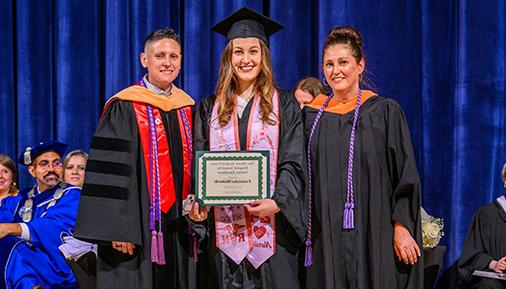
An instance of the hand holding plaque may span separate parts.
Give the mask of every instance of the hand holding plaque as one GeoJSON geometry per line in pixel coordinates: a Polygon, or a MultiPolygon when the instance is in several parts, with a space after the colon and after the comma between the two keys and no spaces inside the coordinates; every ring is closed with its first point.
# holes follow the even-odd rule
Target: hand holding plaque
{"type": "Polygon", "coordinates": [[[256,217],[263,218],[278,213],[280,210],[276,203],[273,199],[264,199],[260,200],[255,200],[246,205],[245,206],[248,211],[248,213],[256,217]]]}

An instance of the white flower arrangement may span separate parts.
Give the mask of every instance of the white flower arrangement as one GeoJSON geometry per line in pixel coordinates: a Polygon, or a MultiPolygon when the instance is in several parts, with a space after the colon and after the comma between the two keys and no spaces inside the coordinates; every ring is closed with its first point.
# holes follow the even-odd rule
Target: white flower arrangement
{"type": "Polygon", "coordinates": [[[421,220],[422,230],[423,248],[433,248],[437,246],[444,235],[444,223],[442,218],[436,218],[427,214],[425,210],[421,207],[421,220]]]}

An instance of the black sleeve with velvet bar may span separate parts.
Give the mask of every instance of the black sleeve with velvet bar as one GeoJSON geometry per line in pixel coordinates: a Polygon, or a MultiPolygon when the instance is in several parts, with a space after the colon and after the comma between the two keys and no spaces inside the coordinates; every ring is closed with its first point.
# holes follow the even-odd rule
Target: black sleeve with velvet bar
{"type": "Polygon", "coordinates": [[[134,111],[131,102],[117,101],[111,105],[101,120],[92,140],[85,176],[85,181],[81,197],[75,233],[78,238],[97,241],[121,241],[142,244],[141,229],[141,207],[140,192],[143,186],[139,181],[138,175],[142,173],[139,167],[141,149],[140,151],[139,135],[134,111]]]}

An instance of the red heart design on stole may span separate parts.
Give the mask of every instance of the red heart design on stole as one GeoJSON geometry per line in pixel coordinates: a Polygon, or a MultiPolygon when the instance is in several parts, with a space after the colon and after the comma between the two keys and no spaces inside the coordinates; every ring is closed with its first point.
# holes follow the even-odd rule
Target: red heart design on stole
{"type": "Polygon", "coordinates": [[[253,229],[253,231],[255,235],[258,239],[260,239],[265,235],[267,230],[266,229],[265,227],[254,226],[253,229]]]}

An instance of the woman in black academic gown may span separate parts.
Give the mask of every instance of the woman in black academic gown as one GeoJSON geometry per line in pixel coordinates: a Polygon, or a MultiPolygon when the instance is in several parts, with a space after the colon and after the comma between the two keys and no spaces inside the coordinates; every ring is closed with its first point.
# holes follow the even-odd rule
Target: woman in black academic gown
{"type": "MultiPolygon", "coordinates": [[[[304,201],[303,197],[304,179],[303,168],[304,144],[302,123],[300,109],[291,93],[277,89],[274,82],[267,37],[282,28],[280,24],[247,8],[243,8],[214,26],[213,30],[227,36],[229,41],[222,55],[216,96],[209,97],[201,102],[195,116],[194,133],[194,151],[205,150],[258,150],[257,141],[268,139],[272,146],[270,158],[276,169],[271,166],[271,188],[275,187],[270,198],[252,202],[235,208],[254,218],[252,222],[274,221],[268,225],[276,232],[272,235],[268,229],[263,231],[256,225],[251,227],[253,234],[248,235],[259,239],[251,239],[252,249],[258,244],[266,244],[271,255],[260,257],[245,256],[226,251],[222,244],[229,239],[220,238],[224,227],[216,231],[223,210],[228,208],[216,206],[211,209],[208,217],[205,210],[194,208],[189,217],[198,223],[204,221],[209,236],[204,241],[204,256],[199,258],[200,288],[261,288],[266,289],[299,288],[298,254],[304,237],[303,212],[304,201]],[[220,143],[221,139],[228,139],[228,142],[220,143]]],[[[244,227],[234,221],[229,228],[244,227]]],[[[242,238],[238,238],[240,243],[236,246],[243,246],[242,238]]],[[[230,236],[238,232],[234,230],[229,232],[230,236]]],[[[239,234],[244,231],[237,229],[239,234]]]]}
{"type": "MultiPolygon", "coordinates": [[[[502,289],[506,288],[506,281],[489,278],[479,277],[472,276],[474,271],[488,271],[498,273],[506,273],[506,193],[491,203],[479,208],[475,214],[469,229],[458,266],[460,288],[466,288],[477,289],[481,288],[494,289],[502,289]]],[[[506,189],[506,162],[502,170],[502,180],[506,189]]]]}
{"type": "Polygon", "coordinates": [[[326,82],[332,90],[331,96],[320,95],[303,109],[306,136],[308,140],[309,186],[308,228],[306,243],[307,288],[318,288],[327,289],[342,288],[379,289],[422,288],[423,280],[421,258],[420,183],[408,128],[402,109],[395,101],[378,96],[374,92],[360,89],[360,84],[365,67],[365,61],[361,45],[361,34],[351,27],[338,27],[331,30],[325,41],[322,56],[322,67],[326,82]]]}

